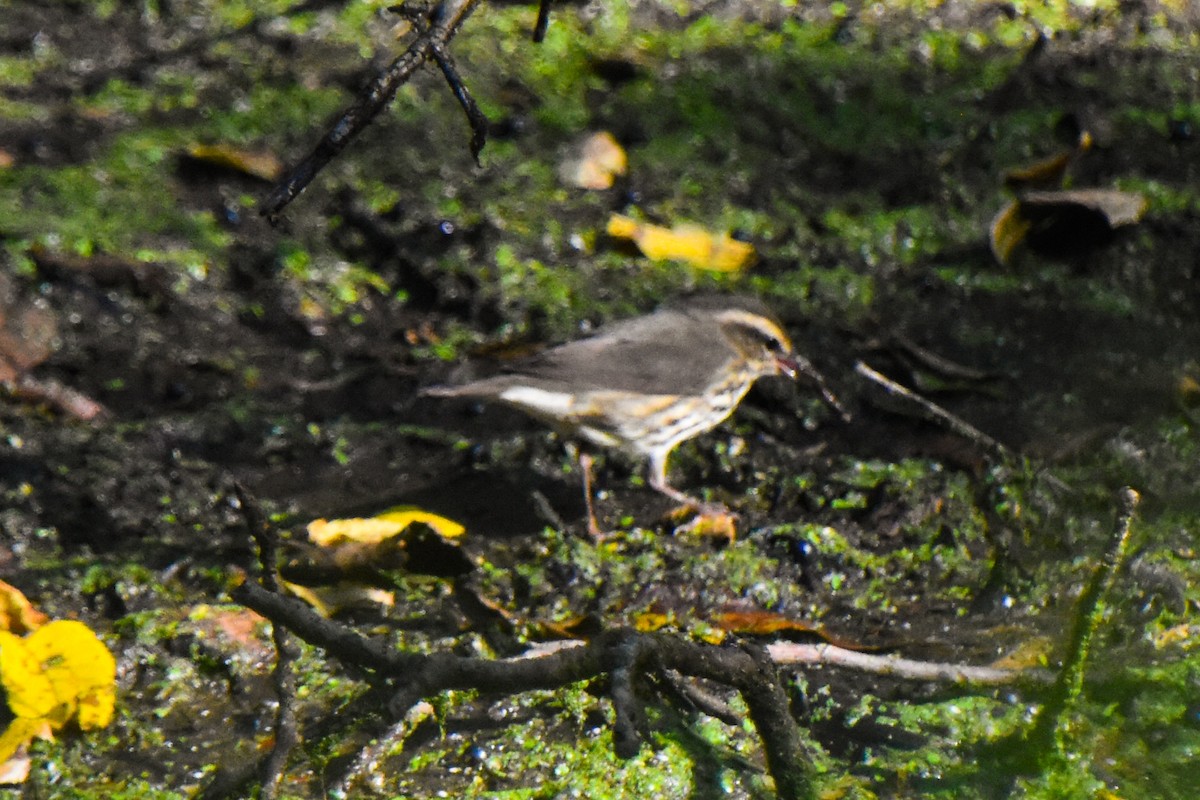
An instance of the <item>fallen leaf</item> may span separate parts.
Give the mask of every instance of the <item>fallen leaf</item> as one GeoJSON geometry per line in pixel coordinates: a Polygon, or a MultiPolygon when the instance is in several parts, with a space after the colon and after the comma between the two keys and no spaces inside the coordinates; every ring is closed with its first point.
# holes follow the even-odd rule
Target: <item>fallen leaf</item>
{"type": "Polygon", "coordinates": [[[571,185],[590,190],[604,190],[612,187],[616,177],[627,173],[627,154],[612,134],[606,131],[601,131],[590,135],[583,140],[572,155],[561,164],[559,173],[563,181],[571,185]]]}
{"type": "Polygon", "coordinates": [[[395,593],[383,589],[345,582],[324,586],[305,586],[284,581],[283,584],[287,591],[304,601],[322,616],[328,618],[345,609],[363,609],[390,608],[395,605],[395,593]]]}
{"type": "Polygon", "coordinates": [[[6,277],[0,273],[0,381],[9,382],[15,380],[31,368],[45,360],[53,350],[53,342],[57,332],[57,322],[52,312],[20,298],[6,277]]]}
{"type": "Polygon", "coordinates": [[[750,265],[756,257],[754,245],[734,239],[727,234],[717,234],[695,225],[683,225],[667,228],[639,221],[621,214],[612,214],[607,225],[607,233],[614,238],[633,241],[645,256],[653,260],[666,260],[683,261],[699,269],[722,272],[737,272],[750,265]]]}
{"type": "Polygon", "coordinates": [[[655,612],[644,612],[634,616],[634,626],[637,631],[645,633],[657,631],[668,625],[671,621],[671,615],[655,612]]]}
{"type": "Polygon", "coordinates": [[[52,683],[60,700],[73,706],[73,715],[82,730],[93,730],[107,726],[111,720],[115,703],[116,662],[112,655],[91,629],[81,622],[70,620],[56,620],[38,629],[24,639],[25,647],[42,666],[44,673],[52,683]]]}
{"type": "Polygon", "coordinates": [[[1097,215],[1112,229],[1140,222],[1148,205],[1147,199],[1138,193],[1109,189],[1093,189],[1026,192],[1019,197],[1023,210],[1036,221],[1043,215],[1047,216],[1077,209],[1097,215]]]}
{"type": "Polygon", "coordinates": [[[372,545],[379,544],[404,532],[414,523],[424,524],[446,539],[460,538],[465,532],[465,527],[452,520],[414,507],[397,507],[370,518],[350,518],[330,520],[318,519],[308,524],[307,529],[310,541],[320,546],[327,547],[351,542],[372,545]]]}
{"type": "Polygon", "coordinates": [[[0,681],[9,707],[15,718],[0,736],[0,763],[8,761],[26,743],[36,735],[47,739],[73,719],[83,731],[107,726],[111,721],[115,703],[116,663],[107,648],[85,624],[70,620],[58,620],[46,624],[24,638],[0,630],[0,681]]]}
{"type": "Polygon", "coordinates": [[[1062,187],[1068,169],[1078,158],[1089,150],[1093,144],[1093,138],[1089,131],[1082,131],[1079,136],[1075,147],[1029,165],[1011,170],[1005,174],[1004,181],[1006,187],[1014,191],[1036,189],[1048,189],[1062,187]]]}
{"type": "Polygon", "coordinates": [[[1048,655],[1053,648],[1053,642],[1047,637],[1036,637],[1024,641],[1014,650],[993,662],[990,666],[999,669],[1023,670],[1033,667],[1045,666],[1048,655]]]}
{"type": "Polygon", "coordinates": [[[285,166],[279,158],[269,151],[243,149],[222,145],[196,145],[188,149],[186,156],[193,161],[222,169],[230,170],[269,182],[274,182],[282,176],[285,166]]]}
{"type": "Polygon", "coordinates": [[[0,630],[9,631],[16,634],[26,634],[40,627],[48,622],[48,616],[34,608],[32,604],[20,591],[6,582],[0,581],[0,630]]]}
{"type": "MultiPolygon", "coordinates": [[[[737,516],[731,512],[719,510],[715,511],[702,511],[698,513],[687,523],[676,527],[676,532],[707,538],[722,539],[732,544],[737,538],[737,516]]],[[[691,512],[690,508],[684,506],[684,511],[691,512]]]]}
{"type": "Polygon", "coordinates": [[[991,247],[994,256],[1000,264],[1007,264],[1018,246],[1024,243],[1037,252],[1061,256],[1086,251],[1107,242],[1116,229],[1139,222],[1149,203],[1142,194],[1106,189],[1077,189],[1069,190],[1026,192],[1003,209],[994,219],[991,226],[991,247]]]}
{"type": "Polygon", "coordinates": [[[820,627],[808,622],[797,620],[771,612],[756,610],[747,611],[726,611],[713,616],[712,621],[718,627],[729,632],[753,635],[768,635],[783,631],[815,634],[822,635],[820,627]]]}

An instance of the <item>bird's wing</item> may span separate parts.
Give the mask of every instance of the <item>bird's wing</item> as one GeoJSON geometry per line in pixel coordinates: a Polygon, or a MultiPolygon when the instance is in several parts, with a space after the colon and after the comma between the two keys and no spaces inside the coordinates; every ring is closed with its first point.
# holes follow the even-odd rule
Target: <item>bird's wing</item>
{"type": "Polygon", "coordinates": [[[504,370],[509,374],[533,380],[542,388],[568,390],[602,389],[650,394],[700,394],[735,354],[728,340],[717,325],[693,317],[683,311],[665,310],[643,317],[618,322],[600,329],[592,337],[560,345],[504,370]]]}

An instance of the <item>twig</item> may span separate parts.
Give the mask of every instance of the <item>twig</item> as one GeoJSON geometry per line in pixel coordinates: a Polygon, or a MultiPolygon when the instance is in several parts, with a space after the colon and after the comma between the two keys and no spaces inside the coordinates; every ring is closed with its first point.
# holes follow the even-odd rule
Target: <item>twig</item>
{"type": "Polygon", "coordinates": [[[445,47],[481,0],[447,0],[441,7],[435,24],[419,34],[406,51],[393,61],[386,70],[376,76],[360,95],[358,101],[341,115],[309,155],[293,168],[265,199],[261,213],[272,220],[310,183],[317,173],[344,149],[380,112],[392,99],[398,90],[433,53],[435,47],[445,47]]]}
{"type": "MultiPolygon", "coordinates": [[[[299,657],[299,649],[284,626],[272,624],[272,634],[277,656],[272,675],[279,705],[274,728],[274,744],[269,755],[261,768],[261,786],[260,797],[264,800],[273,800],[278,796],[286,770],[287,759],[300,740],[295,705],[296,685],[293,666],[299,657]]],[[[278,534],[272,525],[267,524],[257,503],[241,483],[237,481],[235,488],[245,522],[259,549],[261,580],[264,587],[271,591],[280,591],[277,570],[279,550],[278,534]]]]}
{"type": "Polygon", "coordinates": [[[405,683],[388,708],[401,715],[421,699],[449,689],[473,689],[485,692],[513,692],[554,688],[609,673],[615,665],[634,663],[660,670],[669,669],[733,686],[743,695],[760,736],[779,796],[786,799],[812,797],[811,761],[788,706],[786,696],[765,656],[740,650],[703,645],[663,635],[616,631],[606,632],[584,645],[561,650],[538,659],[490,659],[463,657],[448,653],[423,654],[396,650],[380,642],[369,640],[320,616],[297,601],[277,595],[250,581],[234,590],[235,599],[344,661],[374,670],[378,676],[399,678],[405,683]]]}
{"type": "Polygon", "coordinates": [[[430,46],[430,52],[437,63],[455,96],[467,117],[472,133],[470,149],[476,164],[480,165],[479,155],[486,143],[489,121],[479,108],[457,71],[452,58],[441,43],[434,41],[430,46]]]}
{"type": "Polygon", "coordinates": [[[26,403],[42,403],[60,412],[83,421],[102,420],[108,413],[104,406],[81,392],[52,378],[38,378],[25,374],[12,381],[0,381],[0,389],[9,394],[14,398],[26,403]]]}
{"type": "Polygon", "coordinates": [[[955,433],[996,454],[1006,458],[1011,458],[1015,455],[1003,444],[941,406],[896,382],[873,369],[862,361],[858,361],[855,365],[856,372],[880,387],[891,397],[898,398],[915,407],[931,420],[944,425],[955,433]]]}
{"type": "Polygon", "coordinates": [[[849,650],[826,643],[799,643],[782,641],[767,645],[767,650],[776,663],[782,665],[824,665],[841,667],[908,680],[934,681],[976,685],[1009,685],[1022,682],[1049,684],[1054,677],[1042,670],[1019,670],[936,662],[919,661],[892,655],[871,654],[849,650]]]}
{"type": "Polygon", "coordinates": [[[553,0],[539,0],[538,14],[532,36],[532,40],[536,43],[541,43],[544,39],[548,28],[550,12],[553,0]]]}

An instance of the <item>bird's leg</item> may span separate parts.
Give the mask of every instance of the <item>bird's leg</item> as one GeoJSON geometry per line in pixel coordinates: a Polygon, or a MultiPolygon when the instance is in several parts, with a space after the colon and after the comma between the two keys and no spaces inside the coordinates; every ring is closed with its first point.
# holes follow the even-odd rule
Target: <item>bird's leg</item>
{"type": "Polygon", "coordinates": [[[595,512],[594,501],[592,489],[592,472],[593,460],[590,454],[579,452],[578,460],[583,476],[583,489],[587,518],[587,528],[589,536],[596,541],[604,538],[604,533],[600,528],[595,512]]]}
{"type": "Polygon", "coordinates": [[[660,456],[652,456],[649,465],[649,483],[652,488],[683,506],[691,509],[701,516],[717,516],[732,514],[723,504],[711,503],[695,498],[673,487],[668,484],[666,466],[666,455],[660,456]]]}

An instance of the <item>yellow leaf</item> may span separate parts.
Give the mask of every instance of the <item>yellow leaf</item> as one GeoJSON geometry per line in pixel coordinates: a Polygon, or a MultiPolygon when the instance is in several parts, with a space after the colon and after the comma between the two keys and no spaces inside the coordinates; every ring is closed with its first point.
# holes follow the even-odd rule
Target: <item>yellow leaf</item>
{"type": "Polygon", "coordinates": [[[632,240],[649,259],[683,261],[699,269],[724,272],[736,272],[748,266],[756,256],[754,248],[751,244],[733,239],[727,234],[717,234],[695,225],[682,225],[670,228],[640,222],[626,216],[615,214],[610,217],[606,232],[613,238],[632,240]]]}
{"type": "Polygon", "coordinates": [[[7,631],[0,631],[0,681],[5,691],[9,708],[20,719],[46,719],[53,715],[61,702],[51,681],[44,672],[38,658],[26,645],[26,641],[7,631]]]}
{"type": "Polygon", "coordinates": [[[278,180],[282,175],[285,166],[274,153],[264,150],[246,150],[223,145],[195,145],[189,149],[188,156],[196,161],[220,168],[238,172],[270,182],[278,180]]]}
{"type": "Polygon", "coordinates": [[[111,720],[115,703],[116,669],[115,659],[91,629],[81,622],[69,620],[59,620],[50,623],[26,637],[25,644],[28,651],[40,664],[46,676],[53,685],[60,702],[68,705],[82,730],[91,730],[107,726],[111,720]]]}
{"type": "Polygon", "coordinates": [[[412,507],[397,507],[371,518],[351,518],[331,520],[318,519],[310,523],[307,528],[310,540],[315,544],[326,547],[349,542],[372,545],[378,544],[403,532],[414,523],[421,523],[430,527],[443,538],[452,539],[461,536],[466,530],[461,524],[435,514],[412,507]]]}
{"type": "Polygon", "coordinates": [[[666,626],[671,620],[670,616],[665,614],[652,612],[644,612],[637,615],[634,621],[635,629],[640,632],[651,632],[656,631],[666,626]]]}
{"type": "Polygon", "coordinates": [[[28,633],[46,623],[48,619],[45,614],[35,609],[28,599],[16,588],[5,582],[0,581],[0,630],[10,631],[20,634],[28,633]]]}
{"type": "Polygon", "coordinates": [[[579,147],[576,154],[564,162],[560,168],[560,176],[566,182],[584,189],[603,190],[612,187],[616,176],[625,175],[627,168],[627,157],[625,151],[612,134],[606,131],[601,131],[588,136],[579,147]]]}
{"type": "MultiPolygon", "coordinates": [[[[9,770],[15,768],[19,769],[19,765],[9,765],[10,761],[19,749],[36,737],[47,739],[53,739],[48,726],[43,720],[18,718],[13,720],[0,736],[0,763],[4,768],[2,774],[7,775],[9,770]]],[[[9,780],[5,781],[0,779],[0,783],[6,783],[21,782],[9,780]]],[[[24,774],[20,779],[24,781],[24,774]]]]}
{"type": "Polygon", "coordinates": [[[424,524],[431,528],[441,537],[447,539],[453,539],[462,536],[465,532],[465,527],[459,523],[433,513],[409,506],[398,506],[380,514],[375,518],[399,522],[406,527],[415,522],[424,524]]]}
{"type": "Polygon", "coordinates": [[[1045,665],[1048,655],[1052,649],[1053,642],[1048,637],[1034,637],[1018,645],[1016,649],[992,663],[991,666],[998,669],[1022,670],[1045,665]]]}
{"type": "Polygon", "coordinates": [[[1024,215],[1019,201],[1013,201],[993,219],[991,226],[991,249],[994,256],[1001,265],[1007,265],[1015,249],[1025,238],[1031,227],[1031,221],[1024,215]]]}
{"type": "Polygon", "coordinates": [[[352,583],[343,582],[328,586],[305,586],[285,581],[287,590],[308,604],[320,615],[327,618],[348,608],[363,608],[376,609],[380,607],[389,608],[395,605],[395,594],[380,588],[360,586],[352,583]]]}

